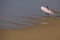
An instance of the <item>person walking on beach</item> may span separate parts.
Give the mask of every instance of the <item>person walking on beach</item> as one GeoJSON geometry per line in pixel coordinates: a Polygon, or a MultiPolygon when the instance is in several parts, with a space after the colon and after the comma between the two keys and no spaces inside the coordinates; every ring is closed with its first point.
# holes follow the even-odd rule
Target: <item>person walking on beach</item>
{"type": "Polygon", "coordinates": [[[45,12],[46,16],[50,16],[51,13],[52,15],[55,14],[54,11],[50,10],[47,5],[45,8],[44,6],[41,6],[41,10],[45,12]]]}
{"type": "MultiPolygon", "coordinates": [[[[50,17],[50,14],[49,13],[45,13],[47,17],[49,15],[50,17]]],[[[47,10],[49,10],[48,6],[46,6],[47,10]]]]}

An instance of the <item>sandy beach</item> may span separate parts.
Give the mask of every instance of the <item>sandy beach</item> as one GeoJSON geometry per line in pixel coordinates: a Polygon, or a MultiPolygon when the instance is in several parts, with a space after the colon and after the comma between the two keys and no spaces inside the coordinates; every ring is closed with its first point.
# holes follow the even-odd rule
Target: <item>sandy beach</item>
{"type": "Polygon", "coordinates": [[[23,29],[13,29],[15,30],[11,29],[0,29],[0,40],[60,40],[60,18],[54,17],[47,17],[44,19],[45,18],[42,19],[30,18],[28,19],[37,20],[41,21],[34,24],[37,24],[33,27],[27,27],[23,29]]]}

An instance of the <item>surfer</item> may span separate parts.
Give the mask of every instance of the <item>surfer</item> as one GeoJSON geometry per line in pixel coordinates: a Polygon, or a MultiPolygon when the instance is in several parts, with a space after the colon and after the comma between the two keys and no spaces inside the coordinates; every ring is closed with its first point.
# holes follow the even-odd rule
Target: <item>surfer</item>
{"type": "MultiPolygon", "coordinates": [[[[49,13],[45,13],[47,17],[49,15],[50,17],[50,14],[49,13]]],[[[47,10],[49,10],[48,6],[46,6],[47,10]]]]}
{"type": "Polygon", "coordinates": [[[41,10],[45,12],[46,16],[50,15],[49,16],[51,15],[49,14],[54,14],[54,12],[47,7],[49,6],[43,7],[45,6],[41,6],[41,10]]]}

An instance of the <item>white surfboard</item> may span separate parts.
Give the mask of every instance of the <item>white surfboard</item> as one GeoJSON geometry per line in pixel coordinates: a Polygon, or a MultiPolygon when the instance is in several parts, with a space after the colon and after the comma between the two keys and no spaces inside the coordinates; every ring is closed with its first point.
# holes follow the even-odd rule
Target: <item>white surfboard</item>
{"type": "Polygon", "coordinates": [[[41,10],[45,12],[46,13],[53,14],[55,13],[51,10],[47,10],[49,9],[43,6],[41,6],[41,10]]]}

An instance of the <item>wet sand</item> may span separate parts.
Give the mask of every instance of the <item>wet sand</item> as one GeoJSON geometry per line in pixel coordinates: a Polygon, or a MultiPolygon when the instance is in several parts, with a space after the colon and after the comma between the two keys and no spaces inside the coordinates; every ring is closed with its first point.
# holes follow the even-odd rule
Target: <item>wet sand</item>
{"type": "MultiPolygon", "coordinates": [[[[29,27],[27,27],[23,29],[0,29],[0,40],[60,40],[60,18],[54,17],[46,17],[42,19],[43,18],[37,19],[39,18],[29,18],[28,16],[28,19],[37,20],[39,21],[36,23],[32,23],[36,25],[35,26],[29,27]]],[[[19,24],[14,24],[18,26],[18,25],[21,26],[19,24]]],[[[27,18],[27,17],[26,16],[26,18],[27,18]]]]}

